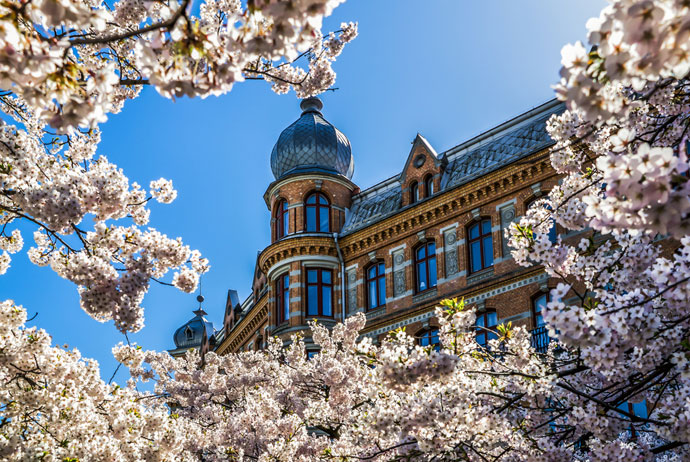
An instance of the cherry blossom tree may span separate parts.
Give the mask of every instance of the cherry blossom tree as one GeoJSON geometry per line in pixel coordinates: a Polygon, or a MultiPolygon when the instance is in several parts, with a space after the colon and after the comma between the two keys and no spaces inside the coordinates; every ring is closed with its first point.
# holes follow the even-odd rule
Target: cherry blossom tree
{"type": "MultiPolygon", "coordinates": [[[[310,327],[320,353],[308,360],[304,340],[296,335],[287,346],[272,338],[266,350],[220,356],[191,350],[182,359],[128,345],[114,347],[114,356],[129,368],[132,378],[123,389],[102,381],[96,363],[81,359],[77,351],[52,346],[45,331],[24,327],[26,312],[9,301],[0,304],[0,449],[3,458],[28,460],[379,461],[537,461],[688,460],[690,437],[690,256],[687,142],[690,2],[683,0],[612,0],[597,19],[588,21],[590,47],[578,43],[564,47],[558,95],[568,109],[550,120],[547,128],[557,144],[548,154],[563,180],[507,231],[517,263],[542,266],[558,283],[543,314],[553,341],[546,352],[535,351],[524,328],[501,325],[485,347],[476,343],[475,311],[460,300],[447,300],[437,309],[441,346],[421,347],[401,329],[377,345],[359,335],[366,318],[358,314],[329,330],[315,323],[310,327]],[[137,383],[155,381],[152,393],[137,392],[137,383]],[[630,410],[627,403],[645,402],[644,416],[630,410]],[[553,225],[560,230],[556,243],[548,238],[553,225]]],[[[4,125],[0,147],[3,272],[10,254],[22,249],[22,236],[11,226],[22,219],[37,226],[30,258],[78,284],[84,309],[98,319],[113,319],[123,332],[141,327],[140,303],[150,281],[174,270],[173,285],[190,292],[209,263],[179,241],[139,228],[148,222],[148,199],[170,202],[176,197],[170,181],[154,180],[145,191],[96,152],[99,122],[147,83],[166,96],[221,94],[242,78],[264,78],[280,93],[291,88],[306,97],[332,84],[331,62],[357,31],[352,24],[324,37],[319,22],[339,1],[265,1],[204,3],[196,19],[188,5],[123,1],[115,5],[47,1],[2,4],[0,62],[4,113],[18,125],[4,125]],[[82,224],[87,215],[96,219],[92,230],[82,224]],[[295,66],[299,57],[307,59],[307,70],[295,66]]]]}
{"type": "Polygon", "coordinates": [[[11,254],[23,249],[24,239],[18,227],[23,223],[34,225],[33,246],[27,251],[32,263],[50,268],[79,287],[82,309],[99,321],[113,320],[120,331],[138,331],[143,325],[142,300],[152,280],[161,282],[168,272],[174,271],[171,284],[186,292],[195,291],[200,275],[208,269],[208,262],[178,239],[172,239],[151,228],[142,228],[149,224],[148,200],[169,203],[177,197],[171,182],[163,179],[152,181],[147,188],[131,182],[119,168],[97,152],[100,138],[98,124],[139,94],[143,85],[153,85],[161,95],[171,98],[217,95],[229,92],[234,84],[248,79],[267,80],[278,94],[293,89],[301,98],[327,90],[336,77],[330,65],[357,32],[356,23],[343,24],[339,30],[324,35],[321,31],[322,20],[343,0],[250,0],[245,6],[238,0],[202,2],[198,15],[193,15],[191,1],[121,0],[112,5],[105,1],[56,0],[12,1],[0,3],[0,108],[4,116],[0,121],[0,275],[8,270],[11,254]]]}

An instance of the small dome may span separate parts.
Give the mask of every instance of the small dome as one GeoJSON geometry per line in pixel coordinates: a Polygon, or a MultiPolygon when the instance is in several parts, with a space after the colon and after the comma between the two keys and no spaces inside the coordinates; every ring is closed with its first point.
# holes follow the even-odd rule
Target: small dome
{"type": "Polygon", "coordinates": [[[207,337],[210,338],[215,332],[213,324],[205,319],[204,317],[207,313],[200,309],[194,311],[195,317],[190,320],[175,331],[174,336],[174,342],[177,348],[197,348],[201,346],[205,328],[207,337]]]}
{"type": "Polygon", "coordinates": [[[346,136],[324,119],[320,111],[324,104],[317,98],[313,97],[302,101],[300,106],[303,111],[301,117],[283,131],[273,149],[271,156],[271,167],[276,180],[288,174],[309,171],[323,171],[342,175],[351,180],[354,172],[354,160],[352,155],[350,143],[346,136]]]}

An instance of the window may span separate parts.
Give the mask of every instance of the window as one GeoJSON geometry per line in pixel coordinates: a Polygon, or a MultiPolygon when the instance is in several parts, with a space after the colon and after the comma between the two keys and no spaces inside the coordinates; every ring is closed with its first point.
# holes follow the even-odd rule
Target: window
{"type": "Polygon", "coordinates": [[[275,237],[276,235],[276,240],[288,235],[289,217],[288,203],[284,200],[281,200],[276,209],[275,224],[276,228],[275,237]]]}
{"type": "Polygon", "coordinates": [[[332,303],[333,285],[332,274],[331,270],[316,268],[307,268],[307,275],[306,293],[307,297],[307,316],[333,316],[332,303]]]}
{"type": "Polygon", "coordinates": [[[286,273],[278,277],[276,284],[278,315],[278,323],[288,322],[289,318],[289,273],[286,273]]]}
{"type": "Polygon", "coordinates": [[[187,340],[192,340],[194,336],[193,332],[189,326],[187,326],[184,332],[187,340]]]}
{"type": "MultiPolygon", "coordinates": [[[[648,413],[646,400],[640,401],[642,402],[634,403],[627,401],[619,405],[617,408],[628,413],[644,419],[648,419],[648,413]]],[[[638,437],[635,427],[635,425],[639,428],[642,424],[632,424],[632,422],[628,429],[629,436],[634,439],[638,437]]],[[[621,416],[622,419],[627,420],[631,420],[626,416],[621,416]]]]}
{"type": "Polygon", "coordinates": [[[417,335],[417,340],[419,345],[423,347],[432,346],[436,351],[440,351],[439,331],[436,327],[432,329],[428,329],[421,332],[417,335]]]}
{"type": "Polygon", "coordinates": [[[382,261],[371,265],[367,270],[366,275],[367,289],[368,309],[373,309],[385,305],[386,301],[385,265],[382,261]]]}
{"type": "Polygon", "coordinates": [[[434,193],[434,188],[433,177],[432,175],[428,175],[425,180],[425,191],[426,197],[431,197],[434,193]]]}
{"type": "Polygon", "coordinates": [[[495,311],[489,310],[478,314],[476,320],[476,339],[479,344],[485,347],[487,346],[489,340],[498,338],[496,333],[495,333],[497,325],[497,315],[495,311]]]}
{"type": "Polygon", "coordinates": [[[419,185],[416,181],[411,183],[410,188],[410,202],[411,204],[415,203],[420,199],[419,190],[419,185]]]}
{"type": "MultiPolygon", "coordinates": [[[[549,219],[551,226],[549,230],[548,236],[549,240],[553,243],[557,242],[557,232],[555,220],[549,219]]],[[[527,209],[531,208],[536,202],[538,207],[542,207],[548,210],[548,211],[552,211],[551,206],[545,203],[537,203],[538,198],[534,198],[527,203],[526,208],[527,209]]]]}
{"type": "Polygon", "coordinates": [[[491,220],[487,218],[477,222],[471,225],[468,230],[470,259],[470,272],[475,272],[493,266],[493,248],[492,241],[491,220]]]}
{"type": "Polygon", "coordinates": [[[305,216],[306,222],[306,230],[309,232],[330,232],[330,206],[326,197],[320,193],[314,193],[307,198],[306,203],[306,212],[305,216]]]}
{"type": "Polygon", "coordinates": [[[417,248],[415,252],[416,286],[417,292],[421,292],[434,287],[437,285],[437,271],[436,267],[435,242],[429,242],[417,248]]]}
{"type": "Polygon", "coordinates": [[[548,293],[541,293],[532,298],[532,320],[534,328],[538,328],[544,326],[544,322],[542,314],[545,308],[548,301],[548,293]]]}
{"type": "Polygon", "coordinates": [[[307,350],[307,360],[310,360],[316,356],[320,352],[317,350],[307,350]]]}

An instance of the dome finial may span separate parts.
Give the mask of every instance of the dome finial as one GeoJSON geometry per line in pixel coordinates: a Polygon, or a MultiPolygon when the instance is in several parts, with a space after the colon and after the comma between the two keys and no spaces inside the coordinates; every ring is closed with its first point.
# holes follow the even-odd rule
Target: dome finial
{"type": "Polygon", "coordinates": [[[299,107],[303,110],[303,114],[310,112],[315,112],[320,113],[321,109],[323,108],[323,104],[321,100],[317,97],[313,96],[302,100],[299,107]]]}

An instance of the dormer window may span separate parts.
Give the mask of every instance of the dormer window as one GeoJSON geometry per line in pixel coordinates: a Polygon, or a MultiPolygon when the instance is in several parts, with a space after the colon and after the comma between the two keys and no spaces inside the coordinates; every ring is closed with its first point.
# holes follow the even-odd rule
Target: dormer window
{"type": "Polygon", "coordinates": [[[425,185],[425,197],[431,197],[434,193],[434,188],[433,177],[432,175],[428,175],[425,179],[424,183],[425,185]]]}
{"type": "Polygon", "coordinates": [[[186,339],[191,341],[194,337],[194,333],[193,332],[189,326],[188,325],[185,329],[185,335],[186,339]]]}
{"type": "Polygon", "coordinates": [[[420,198],[419,188],[419,184],[415,181],[411,183],[410,188],[410,204],[413,204],[417,202],[420,198]]]}

